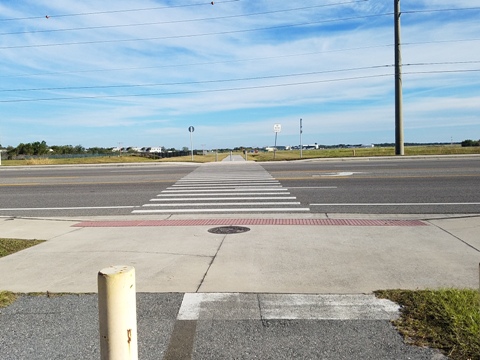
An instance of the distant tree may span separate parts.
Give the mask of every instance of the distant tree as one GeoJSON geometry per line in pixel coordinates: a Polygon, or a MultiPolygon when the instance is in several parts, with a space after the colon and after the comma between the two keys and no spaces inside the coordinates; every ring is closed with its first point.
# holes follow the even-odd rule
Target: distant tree
{"type": "Polygon", "coordinates": [[[33,155],[33,147],[31,143],[23,144],[25,143],[20,143],[17,147],[17,155],[33,155]]]}
{"type": "Polygon", "coordinates": [[[95,154],[111,154],[113,149],[114,148],[112,148],[93,147],[92,147],[84,151],[88,152],[86,153],[95,154]]]}
{"type": "Polygon", "coordinates": [[[81,145],[76,145],[74,148],[74,152],[77,154],[81,154],[85,153],[86,149],[81,145]]]}
{"type": "Polygon", "coordinates": [[[480,140],[476,141],[472,140],[465,140],[461,142],[461,146],[464,147],[480,146],[480,140]]]}
{"type": "Polygon", "coordinates": [[[54,145],[56,146],[51,146],[51,148],[55,154],[65,155],[74,153],[74,149],[73,146],[69,145],[62,145],[58,146],[54,145]]]}
{"type": "Polygon", "coordinates": [[[49,152],[49,148],[44,140],[41,142],[35,142],[31,144],[33,155],[39,155],[37,156],[45,155],[49,152]]]}
{"type": "Polygon", "coordinates": [[[187,152],[189,151],[189,148],[188,147],[184,147],[183,146],[182,151],[187,152]]]}

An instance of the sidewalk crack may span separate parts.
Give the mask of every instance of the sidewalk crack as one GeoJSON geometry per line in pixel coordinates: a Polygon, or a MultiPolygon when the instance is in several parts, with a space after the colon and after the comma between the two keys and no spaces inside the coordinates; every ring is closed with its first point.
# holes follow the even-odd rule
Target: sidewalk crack
{"type": "Polygon", "coordinates": [[[261,294],[257,294],[257,300],[259,311],[260,319],[263,327],[268,327],[268,321],[264,318],[262,310],[260,295],[261,297],[261,294]]]}
{"type": "Polygon", "coordinates": [[[472,245],[467,242],[459,237],[437,225],[428,221],[429,224],[436,227],[437,228],[453,237],[464,244],[478,252],[480,252],[480,249],[479,249],[472,245]]]}
{"type": "Polygon", "coordinates": [[[203,284],[206,277],[209,271],[219,252],[225,240],[228,235],[225,235],[221,241],[213,257],[212,257],[207,269],[198,286],[195,292],[198,293],[203,284]]]}

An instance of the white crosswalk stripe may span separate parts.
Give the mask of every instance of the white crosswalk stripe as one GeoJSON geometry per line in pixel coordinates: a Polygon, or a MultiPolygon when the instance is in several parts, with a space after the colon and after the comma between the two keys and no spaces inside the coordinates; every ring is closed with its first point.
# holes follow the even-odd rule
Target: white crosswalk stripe
{"type": "Polygon", "coordinates": [[[141,209],[136,209],[131,213],[144,214],[167,213],[199,213],[260,212],[308,212],[310,209],[301,205],[291,193],[258,164],[244,164],[234,166],[217,164],[205,164],[198,168],[163,191],[155,198],[151,199],[149,203],[143,205],[141,209]]]}

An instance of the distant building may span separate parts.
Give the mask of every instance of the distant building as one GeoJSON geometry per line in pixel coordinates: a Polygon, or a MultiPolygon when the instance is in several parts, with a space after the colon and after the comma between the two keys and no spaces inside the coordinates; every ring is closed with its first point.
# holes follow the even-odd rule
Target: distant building
{"type": "Polygon", "coordinates": [[[125,150],[130,151],[137,152],[141,152],[142,150],[142,148],[136,147],[129,147],[125,150]]]}
{"type": "Polygon", "coordinates": [[[142,152],[143,151],[147,153],[161,153],[165,151],[164,147],[160,147],[162,146],[158,147],[152,147],[142,148],[142,152]],[[143,150],[144,149],[146,150],[143,150]]]}
{"type": "Polygon", "coordinates": [[[268,146],[263,149],[266,151],[271,152],[277,150],[277,151],[280,150],[290,150],[290,147],[288,146],[268,146]]]}
{"type": "Polygon", "coordinates": [[[318,149],[319,149],[319,145],[316,143],[314,144],[303,145],[303,149],[307,150],[318,149]]]}

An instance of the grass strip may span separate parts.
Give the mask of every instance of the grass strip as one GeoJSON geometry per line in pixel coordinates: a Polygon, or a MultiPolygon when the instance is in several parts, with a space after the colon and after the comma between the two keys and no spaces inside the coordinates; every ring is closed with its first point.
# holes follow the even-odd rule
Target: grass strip
{"type": "Polygon", "coordinates": [[[401,306],[401,318],[392,322],[403,336],[406,342],[419,346],[424,346],[438,349],[453,360],[480,360],[480,294],[477,290],[469,289],[441,289],[439,290],[421,290],[417,291],[399,290],[383,290],[375,292],[377,297],[388,299],[397,303],[401,306]]]}
{"type": "Polygon", "coordinates": [[[44,242],[43,240],[28,240],[12,239],[0,238],[0,257],[3,257],[30,247],[44,242]]]}
{"type": "MultiPolygon", "coordinates": [[[[287,161],[303,159],[326,158],[339,158],[395,156],[395,147],[375,147],[373,148],[350,148],[328,149],[306,150],[302,150],[302,158],[300,155],[300,150],[281,150],[275,152],[275,160],[273,152],[269,152],[247,153],[248,160],[253,161],[287,161]]],[[[176,157],[157,159],[146,158],[141,156],[131,155],[76,158],[55,159],[44,158],[25,160],[2,160],[2,166],[39,165],[58,165],[105,164],[149,162],[192,162],[191,155],[176,157]]],[[[440,146],[405,146],[405,155],[415,156],[430,155],[451,155],[480,154],[480,147],[462,147],[458,145],[444,145],[440,146]]],[[[210,152],[205,155],[194,155],[193,163],[200,163],[220,161],[230,155],[229,151],[216,154],[210,152]]],[[[243,152],[237,151],[232,154],[246,156],[243,152]]]]}

